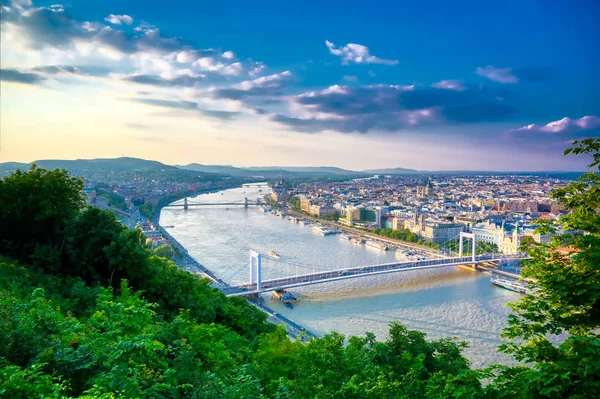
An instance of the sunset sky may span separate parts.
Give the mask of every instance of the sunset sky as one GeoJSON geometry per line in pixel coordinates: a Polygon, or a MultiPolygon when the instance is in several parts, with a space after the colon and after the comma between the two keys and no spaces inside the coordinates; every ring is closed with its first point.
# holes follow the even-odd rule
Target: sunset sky
{"type": "Polygon", "coordinates": [[[229,1],[73,0],[59,6],[56,1],[2,0],[0,129],[1,134],[0,162],[128,156],[156,160],[170,164],[201,163],[243,166],[282,165],[338,166],[354,170],[385,167],[402,167],[426,170],[583,170],[587,160],[561,155],[572,140],[600,135],[600,2],[594,0],[438,1],[229,1]]]}

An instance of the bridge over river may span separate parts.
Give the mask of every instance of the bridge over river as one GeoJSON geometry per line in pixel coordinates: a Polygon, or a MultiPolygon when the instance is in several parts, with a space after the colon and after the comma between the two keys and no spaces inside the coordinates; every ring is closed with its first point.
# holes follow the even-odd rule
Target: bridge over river
{"type": "Polygon", "coordinates": [[[449,257],[438,259],[432,259],[389,263],[321,271],[271,279],[262,279],[262,259],[263,255],[252,251],[250,264],[250,281],[242,284],[225,286],[220,289],[228,296],[239,296],[262,293],[276,290],[338,281],[368,276],[399,272],[421,270],[466,265],[472,265],[489,264],[521,259],[522,255],[511,255],[487,254],[475,256],[467,256],[449,257]]]}

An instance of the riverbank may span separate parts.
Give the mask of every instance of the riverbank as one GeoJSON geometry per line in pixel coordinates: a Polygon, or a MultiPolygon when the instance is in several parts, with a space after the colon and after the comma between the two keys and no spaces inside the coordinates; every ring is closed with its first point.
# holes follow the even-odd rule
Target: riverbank
{"type": "Polygon", "coordinates": [[[309,219],[316,223],[319,223],[342,231],[360,236],[365,239],[372,239],[381,241],[401,248],[422,251],[434,257],[444,257],[444,255],[429,247],[404,241],[368,232],[364,230],[347,226],[331,221],[325,220],[289,209],[288,207],[285,211],[298,217],[309,219]]]}

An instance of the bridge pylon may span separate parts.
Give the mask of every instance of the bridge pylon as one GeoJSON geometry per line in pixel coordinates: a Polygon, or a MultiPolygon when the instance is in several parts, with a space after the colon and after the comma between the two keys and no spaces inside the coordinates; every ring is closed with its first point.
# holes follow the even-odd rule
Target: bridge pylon
{"type": "Polygon", "coordinates": [[[250,270],[249,268],[250,284],[252,285],[256,282],[256,291],[259,292],[262,290],[262,263],[261,254],[251,250],[250,253],[250,270]]]}
{"type": "Polygon", "coordinates": [[[184,210],[188,210],[188,198],[186,198],[188,197],[184,198],[184,210]]]}
{"type": "Polygon", "coordinates": [[[248,199],[249,198],[245,197],[244,202],[244,206],[247,210],[248,206],[248,199]]]}
{"type": "Polygon", "coordinates": [[[476,237],[474,233],[470,233],[460,232],[459,243],[459,257],[463,257],[463,248],[464,250],[463,238],[471,239],[472,241],[472,259],[474,263],[476,260],[476,237]]]}

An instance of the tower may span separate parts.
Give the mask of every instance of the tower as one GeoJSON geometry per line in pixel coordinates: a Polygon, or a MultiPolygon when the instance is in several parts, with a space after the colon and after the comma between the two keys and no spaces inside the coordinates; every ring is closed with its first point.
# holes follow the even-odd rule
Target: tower
{"type": "Polygon", "coordinates": [[[515,253],[518,252],[518,248],[520,247],[520,239],[518,222],[515,223],[515,228],[513,232],[513,242],[515,253]]]}

